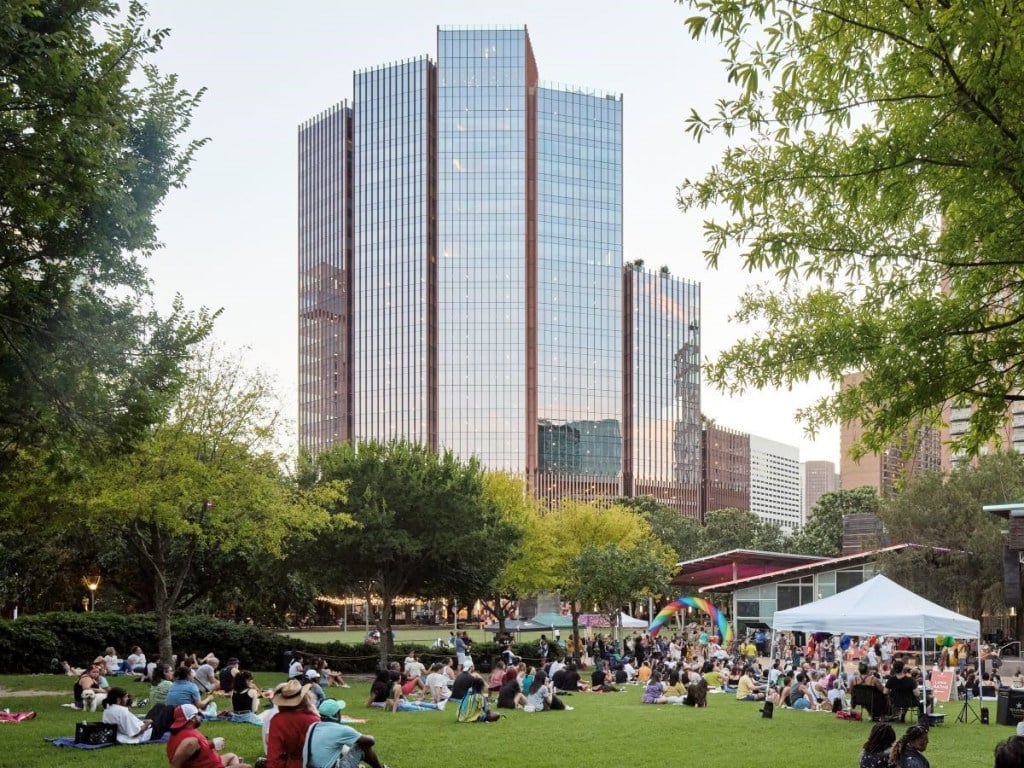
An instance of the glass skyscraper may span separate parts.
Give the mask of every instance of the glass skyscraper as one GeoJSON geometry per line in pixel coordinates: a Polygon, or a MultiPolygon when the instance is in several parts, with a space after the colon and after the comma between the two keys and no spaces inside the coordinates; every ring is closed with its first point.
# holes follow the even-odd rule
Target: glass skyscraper
{"type": "MultiPolygon", "coordinates": [[[[408,438],[527,477],[539,495],[592,497],[651,492],[687,514],[700,515],[678,488],[700,477],[699,287],[666,275],[651,275],[623,266],[622,197],[622,98],[588,89],[542,85],[526,28],[438,28],[436,64],[425,57],[356,72],[348,126],[348,182],[342,195],[328,194],[351,235],[351,256],[340,260],[348,314],[341,321],[352,337],[345,350],[348,432],[315,430],[300,418],[300,443],[314,452],[338,440],[408,438]],[[650,301],[647,280],[659,290],[650,301]]],[[[316,164],[332,150],[308,149],[310,167],[300,164],[300,270],[310,217],[303,208],[319,199],[305,188],[327,171],[316,164]]],[[[300,388],[317,390],[312,378],[325,367],[300,362],[300,388]]],[[[303,125],[299,144],[340,138],[320,133],[308,136],[303,125]]],[[[308,283],[300,280],[300,316],[303,306],[308,283]]]]}

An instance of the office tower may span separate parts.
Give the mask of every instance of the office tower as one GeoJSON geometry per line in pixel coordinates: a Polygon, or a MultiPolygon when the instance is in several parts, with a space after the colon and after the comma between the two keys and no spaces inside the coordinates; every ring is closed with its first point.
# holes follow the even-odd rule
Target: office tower
{"type": "Polygon", "coordinates": [[[623,409],[626,416],[626,492],[632,496],[650,495],[674,507],[686,516],[702,520],[701,496],[700,342],[699,285],[673,279],[667,272],[651,273],[628,267],[624,272],[624,314],[627,319],[626,358],[627,395],[623,409]]]}
{"type": "Polygon", "coordinates": [[[350,440],[352,433],[351,393],[352,161],[352,111],[345,101],[300,125],[298,133],[298,396],[300,448],[314,451],[340,441],[350,440]]]}
{"type": "Polygon", "coordinates": [[[436,378],[437,374],[436,315],[436,70],[430,61],[424,58],[357,72],[354,77],[354,186],[356,265],[353,281],[354,305],[353,394],[354,440],[405,438],[437,448],[436,378]]]}
{"type": "Polygon", "coordinates": [[[800,486],[799,448],[755,435],[750,435],[750,511],[766,522],[778,524],[784,533],[791,533],[800,527],[803,522],[800,486]]]}
{"type": "Polygon", "coordinates": [[[827,493],[838,490],[840,486],[840,479],[833,462],[818,460],[812,460],[801,464],[803,484],[803,518],[805,523],[809,518],[820,497],[827,493]]]}
{"type": "MultiPolygon", "coordinates": [[[[622,97],[616,94],[542,84],[526,28],[492,29],[438,28],[436,63],[426,57],[360,70],[354,77],[347,187],[330,198],[351,235],[351,256],[342,260],[350,344],[336,354],[347,354],[347,431],[315,432],[301,418],[302,446],[316,451],[338,440],[409,439],[524,476],[542,498],[620,496],[626,475],[637,493],[653,493],[686,514],[699,516],[699,285],[622,266],[622,97]],[[643,447],[626,456],[623,449],[626,439],[643,447]]],[[[303,208],[317,198],[300,194],[300,242],[311,219],[303,208]]],[[[307,141],[332,139],[319,133],[307,141]]]]}
{"type": "Polygon", "coordinates": [[[705,517],[708,512],[729,508],[750,511],[751,449],[749,434],[717,425],[711,420],[703,424],[702,439],[702,512],[705,517]]]}

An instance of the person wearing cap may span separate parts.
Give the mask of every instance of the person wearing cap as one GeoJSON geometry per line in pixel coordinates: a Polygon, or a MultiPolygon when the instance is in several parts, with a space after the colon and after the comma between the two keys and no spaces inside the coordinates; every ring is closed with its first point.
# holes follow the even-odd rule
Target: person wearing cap
{"type": "Polygon", "coordinates": [[[310,693],[311,686],[293,678],[279,688],[272,699],[277,711],[270,722],[267,743],[267,757],[266,768],[301,768],[303,764],[303,751],[306,733],[311,725],[320,720],[316,709],[313,705],[310,693]]]}
{"type": "Polygon", "coordinates": [[[363,734],[351,727],[340,722],[341,713],[347,704],[343,700],[325,699],[319,707],[320,722],[312,724],[307,732],[303,756],[303,768],[357,768],[362,761],[374,768],[388,768],[381,763],[374,750],[375,740],[373,736],[363,734]]]}
{"type": "Polygon", "coordinates": [[[203,717],[199,711],[193,704],[184,704],[175,708],[173,721],[170,728],[170,738],[165,748],[171,768],[251,768],[233,753],[218,754],[215,744],[198,731],[203,717]]]}

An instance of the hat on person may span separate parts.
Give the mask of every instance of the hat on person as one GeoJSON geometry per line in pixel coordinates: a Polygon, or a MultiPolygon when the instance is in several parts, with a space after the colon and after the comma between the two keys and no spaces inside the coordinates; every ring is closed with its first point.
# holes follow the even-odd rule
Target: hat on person
{"type": "Polygon", "coordinates": [[[198,708],[190,703],[177,706],[174,710],[174,719],[171,725],[171,730],[178,730],[187,726],[189,722],[200,714],[198,708]]]}
{"type": "Polygon", "coordinates": [[[324,718],[334,720],[338,719],[341,711],[347,706],[345,700],[338,700],[327,698],[320,705],[318,709],[319,714],[324,718]]]}
{"type": "Polygon", "coordinates": [[[309,684],[303,685],[297,679],[289,680],[289,681],[275,691],[272,701],[275,706],[282,707],[296,707],[300,706],[311,687],[309,684]]]}
{"type": "Polygon", "coordinates": [[[320,675],[317,671],[313,669],[305,670],[304,677],[309,680],[319,680],[320,675]]]}

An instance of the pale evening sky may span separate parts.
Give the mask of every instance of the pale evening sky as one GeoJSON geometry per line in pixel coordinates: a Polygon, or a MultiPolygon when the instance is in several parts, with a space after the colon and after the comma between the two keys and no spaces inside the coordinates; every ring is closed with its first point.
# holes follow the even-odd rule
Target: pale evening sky
{"type": "MultiPolygon", "coordinates": [[[[624,259],[643,259],[649,269],[667,265],[673,274],[702,283],[702,341],[704,355],[713,356],[744,331],[727,320],[743,287],[762,279],[742,272],[735,258],[714,273],[703,264],[700,215],[683,215],[675,205],[675,187],[685,178],[698,177],[716,160],[723,145],[707,140],[698,146],[683,130],[691,107],[703,111],[728,91],[716,47],[691,40],[683,23],[690,10],[669,0],[626,3],[603,0],[522,0],[516,4],[441,0],[428,3],[405,0],[307,0],[296,5],[266,0],[150,0],[151,27],[169,27],[172,33],[157,61],[162,71],[177,73],[184,89],[208,88],[195,117],[192,134],[212,139],[197,155],[187,188],[172,193],[157,220],[165,247],[148,262],[159,306],[166,309],[177,292],[190,307],[224,308],[214,336],[230,348],[248,348],[248,362],[275,376],[291,422],[296,410],[296,133],[298,124],[342,99],[352,99],[352,71],[426,54],[436,58],[436,26],[528,26],[542,80],[624,94],[624,259]]],[[[828,389],[814,384],[789,392],[765,392],[730,398],[704,385],[702,411],[720,424],[800,447],[800,458],[839,461],[838,429],[825,431],[812,442],[793,418],[794,410],[828,389]]]]}

